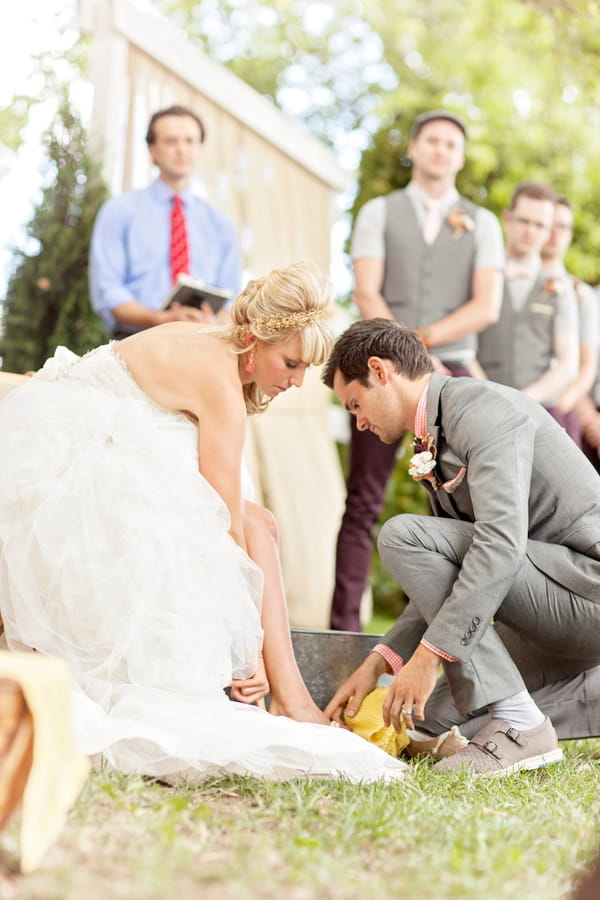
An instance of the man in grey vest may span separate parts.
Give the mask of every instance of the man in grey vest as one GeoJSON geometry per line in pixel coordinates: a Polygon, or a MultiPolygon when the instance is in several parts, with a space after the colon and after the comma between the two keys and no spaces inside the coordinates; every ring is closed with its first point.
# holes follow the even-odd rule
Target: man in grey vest
{"type": "Polygon", "coordinates": [[[595,407],[590,396],[598,377],[600,330],[600,304],[598,296],[592,287],[567,272],[563,259],[571,244],[573,232],[573,213],[569,200],[559,196],[555,205],[553,223],[548,241],[543,246],[541,254],[544,271],[547,277],[566,278],[571,282],[576,297],[579,323],[579,368],[576,376],[561,393],[557,401],[557,409],[562,415],[569,416],[572,425],[568,430],[575,438],[598,471],[600,463],[596,449],[589,443],[581,432],[582,420],[587,418],[590,403],[595,413],[595,407]]]}
{"type": "Polygon", "coordinates": [[[556,195],[550,186],[541,182],[522,182],[514,192],[509,209],[503,215],[506,232],[507,260],[502,307],[499,320],[479,334],[478,361],[488,379],[519,389],[543,405],[576,440],[577,427],[573,428],[569,419],[557,409],[557,398],[578,373],[578,318],[576,300],[570,279],[566,275],[550,276],[543,271],[540,253],[549,236],[553,224],[556,195]]]}
{"type": "Polygon", "coordinates": [[[438,762],[433,770],[456,771],[464,768],[479,774],[508,774],[558,761],[562,756],[550,715],[561,717],[568,737],[600,734],[600,481],[586,458],[537,401],[504,385],[474,379],[452,378],[432,372],[432,364],[415,332],[381,318],[354,323],[336,342],[323,377],[355,419],[359,430],[371,430],[384,443],[392,443],[407,429],[416,435],[409,473],[427,489],[434,516],[398,515],[385,522],[377,543],[383,563],[411,600],[393,627],[332,698],[324,713],[341,723],[345,709],[351,717],[384,672],[395,674],[382,708],[384,722],[399,731],[403,720],[412,732],[417,720],[429,735],[472,718],[477,724],[470,744],[438,762]],[[499,632],[500,627],[529,649],[523,669],[516,664],[499,632]],[[445,674],[438,686],[440,662],[445,674]],[[541,688],[540,701],[530,691],[541,688]]]}
{"type": "MultiPolygon", "coordinates": [[[[476,334],[497,319],[500,308],[504,257],[500,225],[493,214],[458,195],[454,179],[463,166],[466,130],[461,118],[446,110],[435,110],[417,117],[408,150],[412,161],[412,179],[406,188],[367,202],[358,214],[352,240],[352,252],[355,284],[354,299],[363,319],[381,316],[418,329],[424,342],[453,375],[467,375],[476,352],[476,334]]],[[[331,617],[332,629],[360,631],[360,602],[370,568],[372,549],[372,530],[380,514],[399,443],[384,445],[368,432],[359,433],[352,427],[346,506],[337,543],[336,578],[331,617]]]]}

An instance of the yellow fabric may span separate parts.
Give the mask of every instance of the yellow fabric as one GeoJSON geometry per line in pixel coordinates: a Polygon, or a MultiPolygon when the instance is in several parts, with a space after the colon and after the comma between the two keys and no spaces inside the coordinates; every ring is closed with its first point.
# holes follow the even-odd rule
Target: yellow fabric
{"type": "Polygon", "coordinates": [[[356,715],[352,717],[345,713],[344,717],[346,722],[353,732],[379,747],[392,756],[396,758],[409,743],[409,739],[404,721],[400,733],[396,732],[392,726],[386,726],[383,720],[382,707],[388,689],[384,687],[377,687],[365,697],[356,715]]]}
{"type": "Polygon", "coordinates": [[[34,734],[33,760],[23,798],[20,839],[22,872],[27,873],[38,867],[48,847],[58,836],[64,824],[69,809],[74,802],[87,776],[89,764],[76,748],[71,731],[70,712],[71,685],[68,669],[62,661],[35,653],[23,653],[0,651],[0,678],[12,679],[20,685],[33,718],[34,734]]]}

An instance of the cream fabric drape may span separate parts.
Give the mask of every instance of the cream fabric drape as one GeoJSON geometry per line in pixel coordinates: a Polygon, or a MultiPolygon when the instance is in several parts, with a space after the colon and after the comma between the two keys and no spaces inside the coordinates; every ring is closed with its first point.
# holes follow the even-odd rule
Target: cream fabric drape
{"type": "Polygon", "coordinates": [[[334,577],[335,542],[343,509],[344,487],[337,451],[328,431],[327,412],[331,394],[320,381],[320,369],[310,368],[301,389],[289,391],[279,397],[265,414],[251,417],[251,432],[257,458],[258,480],[266,504],[278,520],[280,532],[280,551],[288,599],[288,609],[292,625],[313,628],[328,628],[334,577]]]}

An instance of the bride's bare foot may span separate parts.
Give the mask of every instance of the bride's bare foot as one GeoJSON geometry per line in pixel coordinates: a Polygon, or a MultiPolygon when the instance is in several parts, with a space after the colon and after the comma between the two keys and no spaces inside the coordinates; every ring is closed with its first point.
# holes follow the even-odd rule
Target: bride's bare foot
{"type": "Polygon", "coordinates": [[[295,703],[288,700],[283,702],[271,697],[269,708],[269,713],[276,716],[286,716],[300,722],[307,722],[319,724],[329,725],[331,720],[319,709],[309,696],[304,699],[300,699],[295,703]]]}

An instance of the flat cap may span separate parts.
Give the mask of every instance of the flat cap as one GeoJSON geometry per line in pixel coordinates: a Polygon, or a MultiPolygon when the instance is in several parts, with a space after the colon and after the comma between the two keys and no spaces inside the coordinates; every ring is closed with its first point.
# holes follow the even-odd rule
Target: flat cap
{"type": "Polygon", "coordinates": [[[438,109],[420,114],[414,121],[412,128],[412,137],[416,138],[424,126],[430,122],[438,120],[446,120],[451,122],[457,126],[462,132],[465,138],[467,138],[467,129],[465,124],[459,116],[449,110],[438,109]]]}

